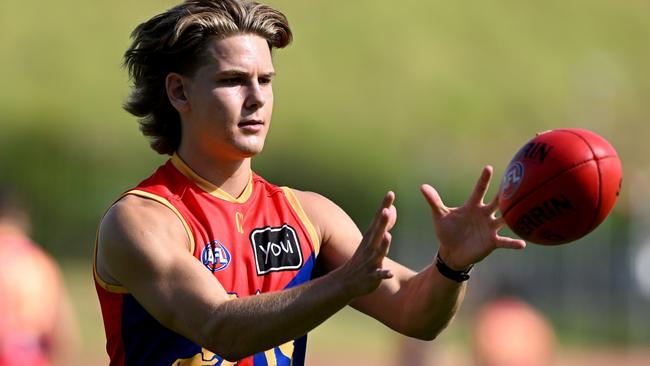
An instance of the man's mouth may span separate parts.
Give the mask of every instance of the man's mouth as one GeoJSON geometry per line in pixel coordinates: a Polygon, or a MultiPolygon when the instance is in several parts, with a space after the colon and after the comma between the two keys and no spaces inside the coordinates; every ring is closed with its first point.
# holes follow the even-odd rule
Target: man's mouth
{"type": "Polygon", "coordinates": [[[264,123],[260,120],[249,120],[247,121],[243,121],[238,124],[239,127],[243,127],[259,125],[264,125],[264,123]]]}
{"type": "Polygon", "coordinates": [[[260,120],[246,120],[248,121],[243,121],[239,123],[238,122],[238,127],[247,131],[253,132],[257,132],[261,130],[264,126],[264,122],[260,120]]]}

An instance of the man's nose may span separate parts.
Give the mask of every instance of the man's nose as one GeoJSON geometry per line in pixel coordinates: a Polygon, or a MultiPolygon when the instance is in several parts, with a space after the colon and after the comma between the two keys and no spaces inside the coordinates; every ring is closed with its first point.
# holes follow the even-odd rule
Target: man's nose
{"type": "Polygon", "coordinates": [[[263,86],[257,81],[254,81],[247,86],[245,106],[247,109],[254,110],[258,109],[265,105],[266,101],[266,97],[263,90],[263,86]]]}

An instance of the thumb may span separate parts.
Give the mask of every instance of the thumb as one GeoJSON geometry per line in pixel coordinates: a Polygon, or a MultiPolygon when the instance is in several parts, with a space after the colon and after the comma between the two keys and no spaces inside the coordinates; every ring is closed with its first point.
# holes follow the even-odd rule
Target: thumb
{"type": "Polygon", "coordinates": [[[430,206],[432,210],[433,215],[437,218],[441,216],[445,213],[447,208],[442,201],[437,191],[431,186],[427,184],[421,185],[421,191],[430,206]]]}

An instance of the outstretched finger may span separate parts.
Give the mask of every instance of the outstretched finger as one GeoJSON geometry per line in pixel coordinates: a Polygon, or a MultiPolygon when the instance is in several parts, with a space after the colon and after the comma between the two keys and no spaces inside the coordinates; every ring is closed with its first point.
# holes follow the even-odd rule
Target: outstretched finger
{"type": "Polygon", "coordinates": [[[382,239],[384,235],[387,231],[388,226],[390,223],[390,210],[386,208],[382,208],[380,212],[376,215],[367,231],[364,236],[364,240],[367,244],[367,246],[374,247],[379,246],[382,239]]]}
{"type": "Polygon", "coordinates": [[[379,264],[380,262],[380,265],[382,260],[383,262],[383,258],[387,256],[389,251],[392,239],[392,236],[390,232],[385,232],[380,243],[380,250],[381,256],[379,264]]]}
{"type": "Polygon", "coordinates": [[[427,184],[421,185],[421,191],[431,208],[434,217],[438,218],[444,214],[446,210],[446,207],[437,191],[431,186],[427,184]]]}
{"type": "Polygon", "coordinates": [[[392,230],[396,223],[397,217],[397,211],[395,206],[391,205],[388,209],[388,217],[389,221],[386,230],[388,231],[392,230]]]}
{"type": "Polygon", "coordinates": [[[369,227],[366,233],[367,235],[371,235],[376,232],[382,226],[388,225],[391,220],[391,215],[396,215],[391,212],[391,208],[393,204],[395,198],[395,194],[390,190],[384,197],[382,202],[369,227]],[[385,220],[386,222],[382,224],[385,220]]]}
{"type": "Polygon", "coordinates": [[[384,197],[384,199],[382,203],[382,208],[389,208],[394,203],[395,199],[395,193],[392,191],[388,191],[384,197]]]}
{"type": "Polygon", "coordinates": [[[476,206],[482,204],[484,198],[487,191],[489,187],[489,183],[492,175],[493,168],[488,165],[483,170],[469,199],[467,203],[472,206],[476,206]]]}
{"type": "Polygon", "coordinates": [[[499,236],[497,235],[496,241],[495,243],[497,248],[520,249],[524,249],[526,246],[526,242],[520,239],[515,239],[507,237],[499,236]]]}
{"type": "Polygon", "coordinates": [[[364,236],[368,246],[374,247],[378,246],[384,234],[393,227],[396,221],[396,211],[393,205],[395,198],[394,192],[390,191],[384,196],[384,198],[378,212],[377,212],[364,236]]]}

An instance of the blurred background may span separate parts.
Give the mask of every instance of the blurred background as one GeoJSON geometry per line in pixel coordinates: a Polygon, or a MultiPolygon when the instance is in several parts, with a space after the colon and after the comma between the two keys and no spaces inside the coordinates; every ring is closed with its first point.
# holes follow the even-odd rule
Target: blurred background
{"type": "MultiPolygon", "coordinates": [[[[390,255],[417,270],[430,263],[437,249],[429,211],[417,188],[424,182],[435,186],[449,206],[462,204],[485,164],[495,166],[495,180],[489,194],[494,195],[501,175],[513,154],[538,131],[562,127],[588,128],[606,137],[616,147],[623,163],[624,177],[621,197],[608,219],[585,239],[559,247],[530,246],[522,252],[498,251],[476,267],[470,282],[467,299],[451,327],[433,343],[409,342],[353,310],[343,311],[311,334],[309,357],[313,365],[352,363],[415,364],[403,360],[404,349],[415,348],[430,365],[472,365],[473,322],[482,305],[501,295],[515,296],[535,308],[551,325],[557,338],[557,365],[650,364],[650,151],[647,140],[650,135],[650,77],[650,3],[642,0],[497,1],[299,1],[277,0],[268,2],[287,14],[296,37],[291,47],[275,52],[275,113],[264,153],[254,160],[254,170],[274,183],[322,193],[341,205],[364,229],[386,189],[396,190],[399,218],[390,255]]],[[[166,0],[91,2],[77,0],[35,1],[1,0],[0,11],[0,179],[18,187],[32,214],[35,240],[60,262],[82,331],[84,364],[106,364],[102,323],[92,281],[91,259],[96,228],[103,212],[118,195],[150,174],[166,157],[156,155],[138,131],[136,120],[120,108],[130,89],[120,60],[129,43],[129,35],[134,26],[177,3],[166,0]]]]}

